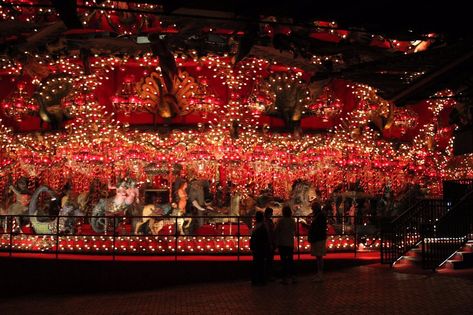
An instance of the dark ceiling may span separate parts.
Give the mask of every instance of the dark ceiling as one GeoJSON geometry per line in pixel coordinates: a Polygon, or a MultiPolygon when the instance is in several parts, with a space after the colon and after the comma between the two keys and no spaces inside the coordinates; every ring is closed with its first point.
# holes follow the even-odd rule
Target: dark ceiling
{"type": "MultiPolygon", "coordinates": [[[[345,67],[335,69],[329,64],[324,68],[315,70],[314,79],[342,78],[367,84],[378,88],[381,96],[401,106],[427,98],[437,92],[448,88],[453,90],[455,97],[462,101],[470,102],[473,95],[473,52],[471,18],[471,13],[464,1],[452,1],[440,3],[428,1],[321,1],[299,0],[276,2],[243,0],[221,1],[153,1],[163,5],[163,10],[168,14],[178,14],[185,8],[191,9],[183,12],[192,14],[192,10],[206,10],[206,15],[212,17],[215,11],[226,12],[239,21],[259,20],[263,16],[275,16],[277,22],[289,25],[295,29],[288,40],[298,48],[303,47],[311,54],[322,55],[341,54],[345,61],[345,67]],[[431,33],[435,33],[435,40],[428,50],[414,54],[405,54],[385,51],[366,45],[367,37],[375,35],[403,40],[412,40],[422,38],[431,33]],[[312,26],[314,20],[337,21],[337,28],[350,30],[353,36],[346,41],[342,41],[337,44],[304,39],[305,31],[312,26]]],[[[260,54],[278,58],[271,47],[259,47],[260,54]]],[[[286,59],[286,63],[310,69],[310,65],[305,65],[286,59]]],[[[250,53],[259,51],[253,47],[250,53]]],[[[255,42],[256,47],[261,42],[255,42]]]]}
{"type": "MultiPolygon", "coordinates": [[[[174,0],[157,1],[128,1],[135,3],[149,3],[160,4],[155,13],[168,23],[180,25],[178,33],[166,35],[168,43],[173,51],[191,49],[198,50],[200,54],[215,53],[230,53],[231,48],[227,44],[229,35],[216,35],[201,31],[206,28],[224,28],[241,31],[243,35],[235,36],[239,45],[234,57],[237,61],[252,55],[271,59],[284,64],[301,68],[313,74],[312,80],[340,78],[367,84],[377,88],[381,96],[399,106],[419,101],[447,88],[452,90],[456,98],[470,104],[473,93],[473,49],[469,10],[465,1],[451,1],[440,4],[429,1],[312,1],[308,0],[274,1],[238,0],[224,1],[204,0],[196,1],[174,0]],[[369,44],[374,37],[408,40],[424,39],[430,41],[429,49],[420,52],[407,54],[396,50],[377,47],[369,44]],[[348,30],[351,35],[338,42],[322,41],[309,35],[315,30],[314,21],[333,21],[337,22],[335,30],[348,30]],[[260,30],[263,23],[278,27],[290,28],[290,34],[282,34],[269,38],[260,30]],[[344,64],[334,64],[331,60],[315,66],[310,59],[314,56],[339,56],[344,64]],[[426,36],[435,33],[433,37],[426,36]]],[[[65,31],[83,27],[76,10],[82,5],[71,0],[40,1],[55,8],[64,24],[40,25],[40,31],[12,40],[5,40],[20,28],[26,34],[27,24],[14,27],[6,22],[0,22],[0,54],[10,56],[27,49],[38,49],[62,37],[70,51],[91,49],[95,51],[114,54],[125,53],[138,53],[151,48],[136,44],[136,38],[128,38],[111,33],[99,38],[84,38],[67,36],[65,31]]],[[[96,0],[99,6],[103,1],[96,0]]]]}
{"type": "Polygon", "coordinates": [[[389,0],[381,1],[368,0],[364,1],[318,1],[308,0],[274,1],[235,0],[223,1],[203,0],[199,1],[179,0],[165,0],[163,1],[135,1],[146,3],[154,3],[163,5],[164,12],[171,14],[178,12],[182,8],[201,10],[218,11],[231,13],[236,18],[249,18],[261,16],[273,16],[289,18],[296,24],[303,24],[310,23],[314,20],[336,20],[341,27],[350,29],[357,28],[363,28],[373,33],[395,36],[400,39],[404,36],[412,36],[412,34],[424,34],[433,32],[446,33],[454,37],[471,36],[471,15],[466,2],[457,0],[440,3],[429,1],[411,1],[401,0],[393,1],[389,0]]]}

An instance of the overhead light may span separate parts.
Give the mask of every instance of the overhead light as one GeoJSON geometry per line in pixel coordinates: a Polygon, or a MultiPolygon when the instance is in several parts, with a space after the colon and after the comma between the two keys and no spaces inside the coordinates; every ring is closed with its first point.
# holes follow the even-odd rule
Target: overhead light
{"type": "Polygon", "coordinates": [[[149,41],[148,36],[137,36],[136,42],[139,44],[145,44],[150,43],[150,39],[149,41]]]}

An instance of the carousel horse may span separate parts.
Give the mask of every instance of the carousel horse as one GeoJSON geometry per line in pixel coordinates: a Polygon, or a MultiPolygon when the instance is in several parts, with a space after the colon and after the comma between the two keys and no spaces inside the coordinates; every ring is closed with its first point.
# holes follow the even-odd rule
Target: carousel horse
{"type": "Polygon", "coordinates": [[[179,212],[177,208],[171,209],[171,204],[164,204],[157,206],[153,204],[148,204],[143,207],[142,214],[142,218],[135,226],[134,233],[138,235],[141,234],[147,234],[148,229],[152,235],[158,235],[165,225],[177,224],[178,235],[185,235],[184,228],[187,228],[190,224],[193,219],[184,217],[175,219],[164,214],[166,213],[170,213],[177,216],[182,216],[182,212],[179,212]]]}
{"type": "Polygon", "coordinates": [[[142,218],[135,224],[134,233],[135,235],[142,234],[148,234],[139,231],[143,231],[146,225],[151,231],[152,235],[157,235],[164,225],[160,219],[159,222],[156,218],[160,217],[164,214],[153,204],[148,204],[143,207],[142,212],[142,218]]]}
{"type": "Polygon", "coordinates": [[[257,211],[263,211],[263,213],[267,207],[268,209],[268,207],[273,209],[273,215],[276,216],[281,216],[282,214],[282,210],[283,204],[280,202],[273,199],[269,199],[264,196],[260,196],[256,199],[256,203],[254,207],[256,212],[257,211]]]}
{"type": "MultiPolygon", "coordinates": [[[[16,202],[10,205],[6,210],[6,215],[14,215],[15,220],[17,225],[17,229],[21,231],[21,216],[28,214],[28,206],[31,200],[31,196],[28,192],[28,183],[26,178],[20,178],[17,182],[17,186],[10,185],[8,189],[15,194],[16,198],[16,202]]],[[[7,221],[5,220],[5,226],[7,221]]]]}
{"type": "Polygon", "coordinates": [[[76,219],[76,216],[83,216],[83,213],[78,209],[72,205],[68,204],[61,208],[58,215],[55,219],[43,222],[38,220],[38,205],[37,205],[39,197],[41,193],[48,193],[52,199],[57,199],[56,193],[50,189],[46,186],[41,186],[33,193],[31,201],[28,207],[28,212],[30,216],[30,220],[34,231],[38,234],[50,234],[58,232],[61,233],[73,233],[76,219]],[[56,229],[59,227],[59,230],[56,229]]]}
{"type": "Polygon", "coordinates": [[[205,223],[205,220],[203,216],[210,215],[216,215],[217,213],[214,209],[207,204],[206,199],[208,199],[209,191],[210,184],[208,180],[200,179],[194,179],[189,182],[187,209],[192,215],[199,216],[193,222],[192,231],[195,231],[205,223]]]}
{"type": "Polygon", "coordinates": [[[263,211],[263,213],[267,207],[268,209],[268,207],[273,209],[273,214],[274,216],[278,216],[282,215],[282,206],[283,208],[282,200],[280,200],[274,197],[274,194],[273,189],[271,184],[269,184],[266,189],[260,191],[260,195],[256,197],[255,202],[255,212],[258,211],[263,211]]]}
{"type": "Polygon", "coordinates": [[[91,224],[93,230],[98,233],[103,233],[106,231],[108,222],[106,216],[114,216],[125,215],[127,211],[131,209],[133,206],[126,203],[127,199],[127,189],[126,182],[122,181],[116,189],[116,196],[109,198],[101,198],[99,201],[94,207],[92,211],[91,224]]]}
{"type": "Polygon", "coordinates": [[[317,198],[315,189],[308,181],[302,180],[297,180],[293,183],[288,203],[295,215],[307,216],[312,212],[311,207],[311,203],[317,198]]]}

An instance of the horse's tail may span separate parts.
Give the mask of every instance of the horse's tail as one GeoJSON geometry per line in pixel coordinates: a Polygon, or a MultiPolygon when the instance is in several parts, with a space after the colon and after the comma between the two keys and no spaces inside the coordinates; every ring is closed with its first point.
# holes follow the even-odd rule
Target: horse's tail
{"type": "Polygon", "coordinates": [[[40,222],[36,216],[37,214],[37,208],[36,210],[38,200],[41,193],[46,192],[53,198],[57,198],[57,196],[53,190],[46,186],[42,185],[33,193],[31,200],[28,207],[28,212],[30,216],[30,221],[32,225],[35,232],[39,234],[50,234],[52,231],[51,226],[55,226],[56,219],[48,222],[40,222]]]}
{"type": "Polygon", "coordinates": [[[92,214],[91,221],[91,225],[94,231],[98,233],[103,233],[105,229],[105,219],[104,217],[107,204],[107,200],[105,199],[100,199],[93,209],[92,214]]]}

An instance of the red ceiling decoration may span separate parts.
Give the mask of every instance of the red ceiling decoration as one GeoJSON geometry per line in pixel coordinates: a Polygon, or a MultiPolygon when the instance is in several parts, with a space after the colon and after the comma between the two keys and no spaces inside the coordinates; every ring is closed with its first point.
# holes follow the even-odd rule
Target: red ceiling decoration
{"type": "MultiPolygon", "coordinates": [[[[160,59],[148,51],[110,53],[94,52],[93,44],[101,43],[100,32],[113,32],[121,35],[140,34],[158,30],[162,33],[179,32],[182,25],[167,24],[165,19],[147,13],[156,9],[156,5],[116,2],[115,11],[109,9],[116,1],[79,1],[80,18],[86,29],[81,34],[69,33],[69,40],[88,41],[92,47],[88,56],[80,49],[62,54],[60,43],[49,47],[50,55],[24,51],[25,58],[2,58],[1,63],[1,96],[0,172],[2,176],[39,178],[56,190],[69,180],[76,191],[86,190],[95,178],[107,183],[113,178],[130,174],[143,186],[148,184],[151,165],[168,170],[178,163],[185,166],[186,171],[216,182],[225,178],[233,182],[237,190],[256,193],[271,183],[277,195],[287,197],[292,181],[306,179],[313,183],[323,196],[327,196],[341,183],[360,181],[366,192],[376,194],[390,181],[395,191],[401,191],[407,184],[418,183],[431,189],[431,193],[439,193],[442,179],[471,175],[471,169],[465,167],[461,171],[447,167],[452,157],[452,128],[445,119],[455,103],[451,99],[439,98],[413,106],[398,108],[380,97],[373,87],[342,80],[310,81],[311,71],[262,58],[246,58],[234,64],[233,56],[212,54],[201,56],[194,50],[174,53],[178,72],[170,85],[166,84],[160,59]]],[[[57,21],[57,15],[51,7],[26,7],[31,1],[11,1],[14,5],[0,8],[0,16],[3,21],[57,21]]],[[[349,31],[339,30],[335,24],[319,22],[310,37],[335,43],[350,35],[349,31]]],[[[413,52],[420,43],[373,38],[370,46],[380,46],[404,52],[413,52]]],[[[342,62],[336,54],[324,57],[312,56],[312,64],[320,64],[328,60],[336,64],[342,62]]],[[[270,37],[285,31],[269,23],[264,29],[270,37]]],[[[450,91],[442,91],[440,95],[447,96],[450,91]]]]}

